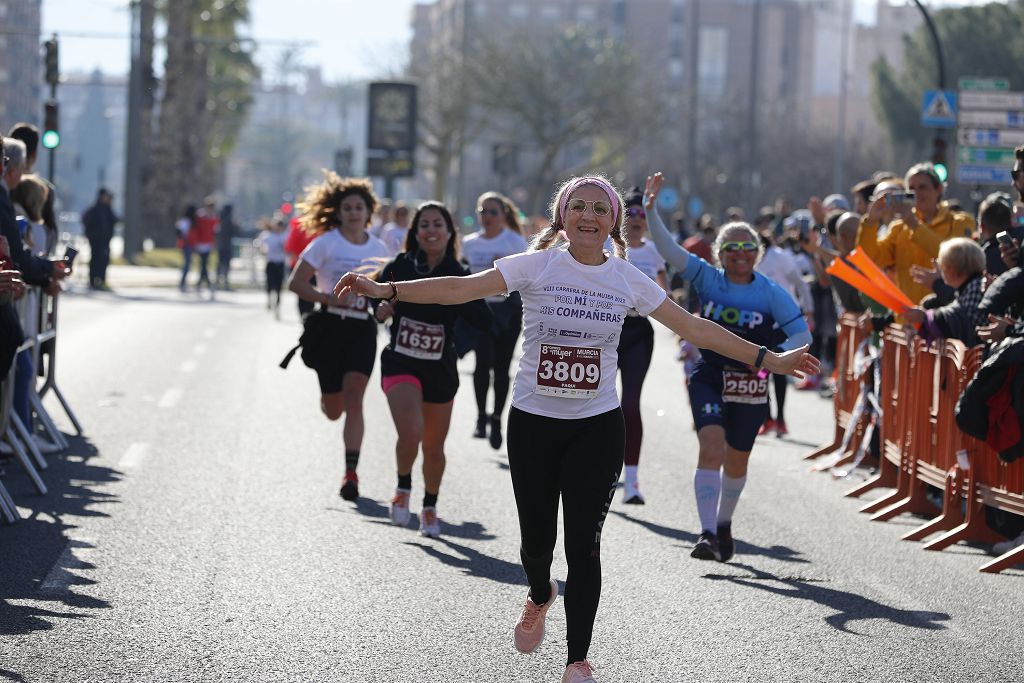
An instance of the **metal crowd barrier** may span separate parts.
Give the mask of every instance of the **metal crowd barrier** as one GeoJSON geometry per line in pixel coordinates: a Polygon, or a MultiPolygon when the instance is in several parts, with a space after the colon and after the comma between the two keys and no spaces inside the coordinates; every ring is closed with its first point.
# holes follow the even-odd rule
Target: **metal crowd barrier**
{"type": "MultiPolygon", "coordinates": [[[[65,450],[68,446],[68,442],[44,407],[41,399],[51,390],[79,435],[83,433],[82,427],[56,382],[58,297],[51,297],[39,288],[33,287],[15,304],[25,332],[25,340],[18,350],[18,354],[27,351],[32,355],[34,371],[29,388],[29,403],[32,419],[31,424],[26,425],[13,408],[17,367],[17,355],[0,391],[0,449],[14,456],[26,472],[38,493],[45,496],[47,488],[39,472],[48,468],[44,455],[65,450]]],[[[9,493],[0,480],[0,516],[12,523],[19,519],[20,515],[9,493]]]]}
{"type": "MultiPolygon", "coordinates": [[[[988,445],[961,432],[955,422],[955,406],[963,391],[982,363],[983,347],[966,348],[960,341],[948,340],[929,346],[918,337],[909,337],[902,327],[890,326],[882,335],[880,392],[878,396],[881,410],[881,452],[878,474],[845,495],[858,496],[877,487],[894,488],[890,494],[860,508],[875,521],[885,521],[905,512],[929,515],[933,519],[903,535],[903,540],[922,541],[939,533],[922,547],[927,550],[941,550],[960,541],[996,542],[1003,539],[986,524],[986,506],[1024,516],[1024,459],[1011,463],[1003,462],[988,445]],[[942,508],[938,510],[928,497],[929,486],[944,490],[942,508]]],[[[984,564],[979,570],[994,573],[1024,561],[1024,545],[984,564]]],[[[835,392],[837,435],[848,429],[852,391],[835,392]]],[[[841,343],[850,343],[858,336],[845,319],[840,326],[841,343]]]]}

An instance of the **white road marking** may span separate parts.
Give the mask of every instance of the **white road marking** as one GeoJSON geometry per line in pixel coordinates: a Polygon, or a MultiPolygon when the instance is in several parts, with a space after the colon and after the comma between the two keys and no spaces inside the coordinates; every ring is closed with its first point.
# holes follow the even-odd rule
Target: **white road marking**
{"type": "Polygon", "coordinates": [[[193,360],[187,360],[182,363],[180,368],[180,372],[185,373],[192,373],[196,370],[198,365],[197,361],[193,360]]]}
{"type": "Polygon", "coordinates": [[[82,577],[73,574],[71,570],[83,570],[92,568],[95,564],[89,560],[96,552],[94,539],[73,535],[77,530],[71,529],[69,533],[69,540],[60,556],[40,586],[39,591],[50,594],[67,592],[72,584],[82,577]]]}
{"type": "Polygon", "coordinates": [[[149,444],[140,442],[137,442],[130,445],[118,463],[118,469],[130,469],[138,467],[142,462],[147,454],[149,449],[149,444]]]}
{"type": "Polygon", "coordinates": [[[174,408],[183,396],[183,389],[177,387],[173,387],[165,391],[156,405],[160,408],[174,408]]]}

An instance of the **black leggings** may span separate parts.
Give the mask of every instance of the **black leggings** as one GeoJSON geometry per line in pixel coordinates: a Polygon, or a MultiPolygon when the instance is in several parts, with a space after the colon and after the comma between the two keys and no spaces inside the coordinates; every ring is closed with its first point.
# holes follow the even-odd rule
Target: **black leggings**
{"type": "Polygon", "coordinates": [[[479,334],[475,348],[476,364],[473,375],[474,389],[479,416],[487,415],[487,394],[490,387],[492,372],[494,388],[494,408],[491,414],[499,418],[504,410],[510,387],[510,368],[522,325],[522,309],[519,300],[489,304],[495,319],[492,329],[479,334]]]}
{"type": "Polygon", "coordinates": [[[567,625],[568,663],[585,659],[590,645],[601,589],[600,539],[602,529],[622,467],[625,432],[621,408],[587,418],[559,419],[530,414],[513,407],[510,411],[508,429],[508,458],[521,529],[521,558],[532,596],[549,596],[550,567],[556,542],[559,497],[562,501],[564,524],[564,547],[568,568],[564,599],[567,625]]]}
{"type": "Polygon", "coordinates": [[[643,435],[643,426],[640,407],[640,402],[642,387],[651,362],[654,345],[654,334],[652,325],[646,317],[627,317],[624,323],[618,347],[618,366],[621,373],[622,391],[621,401],[625,425],[625,450],[624,461],[626,465],[638,465],[643,435]]]}

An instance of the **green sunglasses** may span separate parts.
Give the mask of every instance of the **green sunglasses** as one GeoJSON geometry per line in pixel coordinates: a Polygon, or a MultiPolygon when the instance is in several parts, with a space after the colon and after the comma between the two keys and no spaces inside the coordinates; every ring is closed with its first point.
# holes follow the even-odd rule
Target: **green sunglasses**
{"type": "Polygon", "coordinates": [[[745,241],[747,242],[726,242],[721,245],[721,249],[727,252],[746,251],[758,251],[758,245],[753,242],[745,241]]]}

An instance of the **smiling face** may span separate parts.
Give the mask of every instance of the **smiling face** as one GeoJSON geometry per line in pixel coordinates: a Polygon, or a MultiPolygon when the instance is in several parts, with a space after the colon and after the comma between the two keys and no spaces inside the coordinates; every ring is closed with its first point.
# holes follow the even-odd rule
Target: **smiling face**
{"type": "Polygon", "coordinates": [[[757,241],[750,232],[744,229],[733,228],[726,231],[721,239],[723,245],[737,243],[753,245],[751,249],[739,249],[732,251],[723,248],[719,250],[718,257],[727,276],[739,279],[746,279],[751,277],[757,261],[759,251],[757,241]]]}
{"type": "Polygon", "coordinates": [[[909,180],[907,186],[907,190],[915,194],[915,208],[921,213],[927,213],[935,210],[942,196],[942,190],[941,186],[936,186],[931,176],[925,173],[919,173],[912,176],[909,180]]]}
{"type": "Polygon", "coordinates": [[[414,227],[415,235],[421,250],[430,258],[439,258],[443,256],[452,237],[447,223],[439,210],[432,208],[427,208],[421,212],[417,223],[414,227]]]}
{"type": "Polygon", "coordinates": [[[607,194],[601,188],[594,185],[584,185],[573,191],[568,200],[563,222],[564,231],[571,246],[583,249],[601,249],[609,236],[614,220],[614,207],[600,216],[595,210],[595,201],[610,206],[607,194]],[[573,200],[582,200],[587,203],[582,211],[572,211],[573,200]]]}

